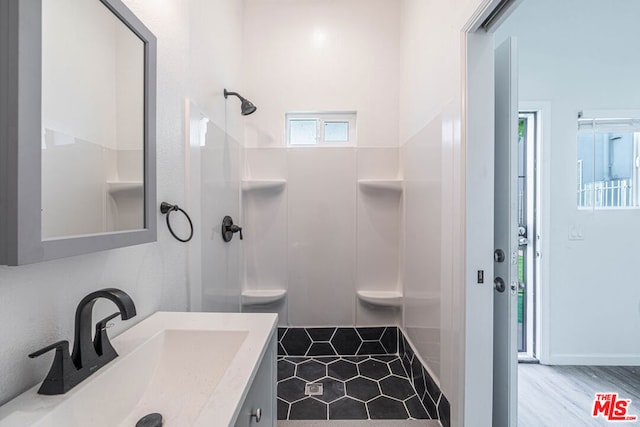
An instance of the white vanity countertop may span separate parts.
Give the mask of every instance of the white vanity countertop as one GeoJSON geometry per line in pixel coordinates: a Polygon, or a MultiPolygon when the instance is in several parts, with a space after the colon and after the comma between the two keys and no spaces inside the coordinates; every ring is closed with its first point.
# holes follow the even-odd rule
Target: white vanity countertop
{"type": "Polygon", "coordinates": [[[160,412],[165,418],[165,427],[184,427],[191,426],[225,427],[233,425],[277,325],[277,314],[213,313],[189,313],[157,312],[113,339],[112,344],[120,356],[64,395],[46,396],[37,394],[40,383],[0,408],[0,427],[52,426],[94,426],[99,427],[134,426],[137,419],[149,412],[160,412]]]}

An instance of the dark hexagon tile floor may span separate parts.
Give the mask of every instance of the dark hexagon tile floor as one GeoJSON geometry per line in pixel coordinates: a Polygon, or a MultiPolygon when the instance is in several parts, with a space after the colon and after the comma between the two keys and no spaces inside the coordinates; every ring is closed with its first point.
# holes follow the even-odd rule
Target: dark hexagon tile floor
{"type": "MultiPolygon", "coordinates": [[[[278,420],[328,420],[415,419],[430,419],[429,415],[409,381],[408,376],[398,356],[390,355],[383,356],[309,357],[283,356],[278,358],[278,420]],[[322,383],[323,395],[309,396],[304,393],[306,383],[322,383]]],[[[324,333],[319,329],[316,333],[324,333]]]]}

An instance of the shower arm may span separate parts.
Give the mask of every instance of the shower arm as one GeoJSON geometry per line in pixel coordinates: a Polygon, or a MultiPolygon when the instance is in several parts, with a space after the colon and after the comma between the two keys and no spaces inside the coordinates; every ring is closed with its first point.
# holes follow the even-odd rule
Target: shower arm
{"type": "Polygon", "coordinates": [[[243,101],[246,100],[246,99],[236,92],[231,92],[224,89],[224,97],[225,99],[229,97],[227,96],[235,96],[239,98],[239,99],[243,101]]]}

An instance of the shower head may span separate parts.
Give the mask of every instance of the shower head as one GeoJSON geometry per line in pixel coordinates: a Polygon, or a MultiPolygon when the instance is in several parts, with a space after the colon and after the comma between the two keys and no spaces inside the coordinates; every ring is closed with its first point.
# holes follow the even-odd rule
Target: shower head
{"type": "Polygon", "coordinates": [[[237,96],[241,101],[241,114],[245,116],[251,114],[257,110],[255,109],[257,109],[253,103],[248,100],[237,93],[235,92],[230,92],[225,89],[224,90],[224,95],[225,99],[230,95],[237,96]]]}

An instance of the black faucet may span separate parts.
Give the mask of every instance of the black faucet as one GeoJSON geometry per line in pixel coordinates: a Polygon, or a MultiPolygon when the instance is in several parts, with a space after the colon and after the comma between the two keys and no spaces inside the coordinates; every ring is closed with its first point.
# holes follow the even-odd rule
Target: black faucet
{"type": "Polygon", "coordinates": [[[82,299],[76,310],[75,321],[75,334],[73,353],[69,355],[69,341],[60,341],[48,346],[29,355],[30,358],[35,358],[51,350],[56,350],[56,354],[50,370],[38,391],[39,394],[52,395],[65,393],[91,375],[103,366],[118,356],[111,344],[106,331],[108,321],[120,315],[122,320],[130,319],[136,315],[135,305],[129,295],[121,290],[113,288],[107,288],[93,292],[82,299]],[[100,298],[109,299],[117,305],[119,311],[97,322],[95,336],[92,341],[92,312],[94,304],[100,298]]]}

